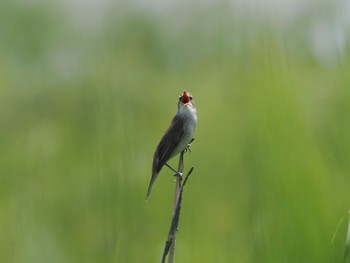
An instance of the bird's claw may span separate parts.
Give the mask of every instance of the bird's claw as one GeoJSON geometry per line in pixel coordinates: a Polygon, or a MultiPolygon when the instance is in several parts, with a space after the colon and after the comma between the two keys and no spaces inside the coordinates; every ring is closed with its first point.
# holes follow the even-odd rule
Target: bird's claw
{"type": "Polygon", "coordinates": [[[185,148],[184,150],[186,154],[187,152],[191,153],[191,149],[190,148],[191,144],[194,140],[194,138],[192,138],[185,148]]]}
{"type": "Polygon", "coordinates": [[[179,172],[175,173],[173,176],[177,177],[178,175],[181,179],[183,175],[183,174],[179,172]]]}

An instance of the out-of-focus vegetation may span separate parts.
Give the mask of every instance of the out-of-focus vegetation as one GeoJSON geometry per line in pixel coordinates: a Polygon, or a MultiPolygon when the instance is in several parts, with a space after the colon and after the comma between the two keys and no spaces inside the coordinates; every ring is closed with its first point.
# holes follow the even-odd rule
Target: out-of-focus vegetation
{"type": "Polygon", "coordinates": [[[164,169],[155,184],[149,202],[144,201],[150,176],[153,151],[176,111],[177,95],[186,88],[193,94],[197,104],[199,121],[191,154],[185,155],[185,166],[196,166],[185,191],[177,243],[175,262],[277,262],[342,262],[347,225],[342,223],[332,243],[332,237],[341,218],[346,215],[350,205],[350,107],[349,20],[343,14],[349,9],[348,5],[295,4],[296,8],[282,14],[270,6],[218,3],[147,4],[141,1],[121,4],[94,1],[84,2],[6,1],[0,5],[0,262],[159,262],[170,221],[174,182],[171,171],[164,169]]]}

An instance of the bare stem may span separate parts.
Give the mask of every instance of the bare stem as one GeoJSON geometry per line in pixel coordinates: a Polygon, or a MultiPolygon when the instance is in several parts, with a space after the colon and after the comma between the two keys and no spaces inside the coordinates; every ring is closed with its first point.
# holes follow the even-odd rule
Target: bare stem
{"type": "MultiPolygon", "coordinates": [[[[176,181],[174,199],[174,204],[172,214],[172,218],[175,218],[176,210],[176,209],[178,205],[181,189],[181,184],[182,176],[178,175],[176,175],[176,181]]],[[[173,240],[170,247],[169,255],[168,259],[168,263],[173,263],[174,259],[175,246],[176,240],[176,228],[175,231],[173,235],[173,240]]],[[[183,161],[184,151],[182,151],[180,155],[178,167],[178,171],[181,175],[182,174],[184,169],[184,165],[183,161]]]]}
{"type": "Polygon", "coordinates": [[[165,263],[165,258],[169,253],[168,259],[168,263],[173,263],[174,261],[175,244],[176,238],[176,233],[179,221],[181,204],[182,200],[182,195],[183,189],[187,180],[189,176],[193,170],[193,166],[187,174],[182,185],[181,183],[182,179],[182,175],[184,168],[184,160],[183,162],[184,151],[182,151],[180,155],[179,163],[178,168],[178,174],[176,174],[176,182],[174,200],[174,204],[172,214],[172,220],[168,236],[163,253],[162,259],[161,263],[165,263]]]}

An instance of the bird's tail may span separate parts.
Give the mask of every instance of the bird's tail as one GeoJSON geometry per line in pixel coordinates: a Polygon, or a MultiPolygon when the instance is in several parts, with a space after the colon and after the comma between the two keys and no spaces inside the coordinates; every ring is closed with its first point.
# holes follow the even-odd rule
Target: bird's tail
{"type": "Polygon", "coordinates": [[[154,174],[153,174],[149,185],[145,200],[147,201],[151,193],[152,187],[155,181],[158,174],[156,173],[154,174]]]}

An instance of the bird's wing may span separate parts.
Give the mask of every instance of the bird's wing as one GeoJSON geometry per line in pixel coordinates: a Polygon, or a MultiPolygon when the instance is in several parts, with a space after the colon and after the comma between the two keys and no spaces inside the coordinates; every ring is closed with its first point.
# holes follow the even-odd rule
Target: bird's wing
{"type": "Polygon", "coordinates": [[[153,160],[152,175],[148,190],[147,192],[146,199],[147,200],[151,192],[152,187],[157,177],[160,170],[173,154],[182,139],[184,135],[184,131],[183,129],[184,125],[183,120],[176,115],[173,119],[169,127],[163,136],[155,151],[153,160]]]}
{"type": "Polygon", "coordinates": [[[176,115],[173,119],[170,126],[169,127],[163,136],[158,146],[154,155],[153,166],[153,172],[159,172],[163,166],[169,159],[173,154],[182,139],[184,135],[184,125],[183,120],[176,115]]]}

